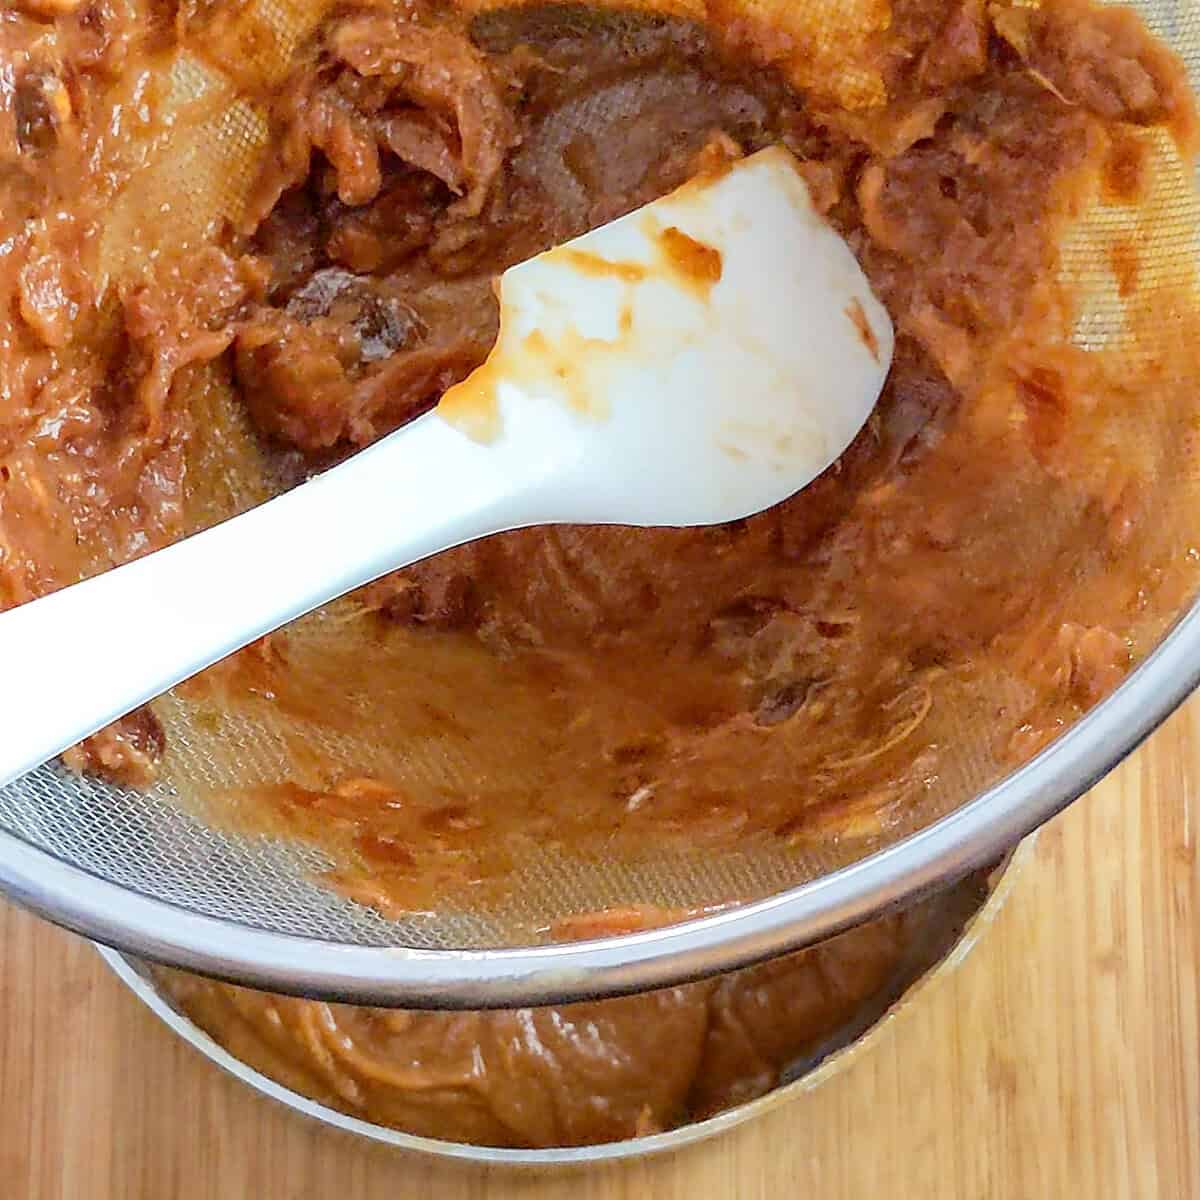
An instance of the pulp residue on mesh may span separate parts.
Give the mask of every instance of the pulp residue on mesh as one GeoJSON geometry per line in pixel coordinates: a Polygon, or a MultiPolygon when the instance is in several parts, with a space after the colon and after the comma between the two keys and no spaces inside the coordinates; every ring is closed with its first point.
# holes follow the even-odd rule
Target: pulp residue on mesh
{"type": "MultiPolygon", "coordinates": [[[[0,608],[160,546],[334,462],[421,412],[483,359],[496,332],[495,276],[509,265],[643,203],[730,157],[782,142],[796,154],[819,207],[846,237],[897,327],[896,361],[875,415],[840,461],[794,500],[750,520],[712,530],[532,529],[473,544],[396,575],[280,635],[70,753],[68,763],[200,811],[234,850],[260,835],[320,846],[339,888],[385,912],[427,910],[447,923],[486,910],[495,941],[525,941],[566,913],[630,902],[689,907],[765,893],[851,859],[950,810],[1035,751],[1105,696],[1193,598],[1197,339],[1193,105],[1183,65],[1131,13],[1065,0],[1033,5],[934,0],[809,5],[678,0],[649,9],[389,3],[101,4],[24,0],[0,18],[0,226],[0,608]]],[[[149,857],[137,883],[156,890],[149,857]]]]}

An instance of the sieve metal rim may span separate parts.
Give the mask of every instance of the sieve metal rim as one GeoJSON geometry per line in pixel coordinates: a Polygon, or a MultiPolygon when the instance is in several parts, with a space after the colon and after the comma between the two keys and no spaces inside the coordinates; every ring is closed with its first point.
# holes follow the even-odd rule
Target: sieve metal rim
{"type": "Polygon", "coordinates": [[[0,889],[32,910],[91,939],[146,959],[268,990],[363,1004],[403,1007],[475,1009],[549,1004],[650,990],[724,972],[807,946],[957,879],[999,855],[1087,790],[1148,736],[1200,683],[1200,605],[1198,601],[1126,681],[1036,758],[966,804],[918,832],[847,867],[764,900],[661,929],[561,945],[485,950],[433,950],[404,947],[364,947],[256,929],[228,919],[203,916],[111,883],[0,831],[0,889]]]}

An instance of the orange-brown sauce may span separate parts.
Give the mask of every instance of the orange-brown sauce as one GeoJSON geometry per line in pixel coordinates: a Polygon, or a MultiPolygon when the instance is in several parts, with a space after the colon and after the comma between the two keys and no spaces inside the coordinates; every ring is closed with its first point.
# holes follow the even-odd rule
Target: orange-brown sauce
{"type": "Polygon", "coordinates": [[[628,262],[614,262],[589,252],[576,249],[565,249],[560,252],[563,259],[581,274],[588,275],[599,278],[614,278],[624,283],[636,284],[646,279],[647,269],[643,264],[628,262]]]}
{"type": "Polygon", "coordinates": [[[865,312],[860,300],[856,297],[851,301],[846,310],[847,315],[871,356],[879,362],[879,349],[878,340],[865,312]]]}
{"type": "Polygon", "coordinates": [[[658,245],[663,258],[670,270],[691,286],[705,293],[721,279],[723,270],[722,256],[719,250],[695,239],[672,225],[662,229],[657,236],[658,245]]]}
{"type": "MultiPolygon", "coordinates": [[[[236,1056],[285,1085],[344,1112],[420,1135],[490,1146],[533,1147],[591,1144],[657,1133],[754,1099],[774,1087],[787,1072],[812,1064],[885,1009],[905,986],[945,954],[986,893],[985,881],[977,876],[905,915],[882,918],[812,949],[717,979],[638,996],[546,1008],[464,1013],[400,1012],[321,1003],[251,991],[174,972],[159,972],[159,983],[188,1016],[236,1056]]],[[[575,920],[557,931],[564,938],[600,936],[655,925],[663,914],[631,911],[575,920]]]]}

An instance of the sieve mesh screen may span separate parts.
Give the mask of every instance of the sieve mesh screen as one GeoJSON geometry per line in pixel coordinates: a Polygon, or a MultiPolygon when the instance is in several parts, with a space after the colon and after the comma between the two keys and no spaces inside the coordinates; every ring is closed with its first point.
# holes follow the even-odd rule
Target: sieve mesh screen
{"type": "MultiPolygon", "coordinates": [[[[449,948],[525,945],[564,915],[641,902],[681,910],[767,896],[878,848],[878,839],[843,836],[797,847],[755,845],[723,853],[657,846],[639,854],[581,859],[547,848],[518,864],[502,902],[449,896],[445,907],[390,919],[329,889],[320,878],[333,864],[311,847],[282,837],[240,832],[216,811],[232,793],[290,778],[305,784],[306,756],[354,774],[372,773],[414,790],[534,787],[540,731],[554,726],[549,697],[510,688],[482,650],[456,644],[416,656],[401,635],[383,647],[343,604],[306,619],[289,631],[294,670],[317,681],[329,661],[387,655],[386,684],[343,695],[356,721],[337,728],[283,714],[270,704],[221,707],[183,691],[157,705],[171,747],[161,780],[146,794],[121,790],[48,765],[0,792],[0,825],[40,848],[126,888],[250,926],[362,945],[449,948]],[[451,711],[460,703],[450,684],[467,670],[478,684],[469,738],[431,727],[420,704],[434,694],[451,711]],[[503,722],[485,719],[502,708],[503,722]]],[[[114,276],[162,239],[199,243],[239,217],[268,133],[265,113],[246,97],[246,79],[278,80],[294,49],[329,7],[313,0],[257,0],[231,8],[223,44],[241,48],[239,59],[217,66],[180,51],[169,69],[169,106],[176,116],[172,135],[119,198],[106,223],[103,258],[114,276]]],[[[1120,241],[1136,245],[1142,289],[1192,287],[1200,222],[1193,182],[1166,135],[1143,131],[1153,148],[1155,190],[1138,208],[1094,202],[1084,209],[1063,251],[1063,272],[1087,293],[1075,330],[1076,342],[1089,348],[1130,346],[1129,354],[1151,355],[1178,334],[1167,326],[1148,338],[1137,302],[1122,296],[1110,248],[1120,241]]],[[[883,85],[863,51],[891,17],[886,0],[746,0],[747,12],[768,12],[800,45],[796,83],[851,109],[878,101],[883,85]]],[[[896,839],[958,806],[1004,774],[987,733],[996,706],[1020,707],[1027,686],[1014,676],[946,684],[934,698],[923,736],[957,746],[921,799],[887,828],[886,839],[896,839]]],[[[1156,465],[1158,522],[1139,547],[1147,562],[1195,526],[1194,414],[1173,410],[1166,385],[1108,424],[1108,440],[1156,465]]],[[[194,382],[211,435],[197,446],[191,505],[198,525],[269,495],[273,478],[218,371],[194,382]]],[[[1152,28],[1181,53],[1195,82],[1200,72],[1200,4],[1195,0],[1156,0],[1139,5],[1152,28]]],[[[1152,645],[1173,614],[1149,613],[1132,640],[1152,645]]],[[[651,6],[685,15],[704,15],[702,0],[668,0],[651,6]]],[[[1047,513],[1041,536],[1078,515],[1047,513]]],[[[1088,615],[1089,597],[1079,595],[1080,620],[1088,615]]]]}

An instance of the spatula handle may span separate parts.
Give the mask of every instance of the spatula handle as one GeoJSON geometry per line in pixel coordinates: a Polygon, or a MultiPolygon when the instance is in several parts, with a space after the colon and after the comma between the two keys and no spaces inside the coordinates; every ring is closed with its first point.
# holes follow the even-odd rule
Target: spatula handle
{"type": "Polygon", "coordinates": [[[395,568],[480,535],[520,523],[509,501],[520,482],[507,478],[487,451],[431,413],[342,464],[245,514],[129,564],[0,614],[0,787],[211,664],[300,615],[395,568]]]}

